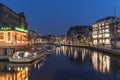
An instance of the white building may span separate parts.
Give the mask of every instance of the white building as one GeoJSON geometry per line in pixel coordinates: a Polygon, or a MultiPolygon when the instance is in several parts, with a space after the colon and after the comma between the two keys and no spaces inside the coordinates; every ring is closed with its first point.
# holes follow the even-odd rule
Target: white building
{"type": "Polygon", "coordinates": [[[111,16],[113,17],[108,17],[101,19],[97,21],[95,21],[97,22],[92,25],[93,27],[93,35],[92,33],[93,37],[93,45],[95,46],[99,46],[112,47],[113,45],[111,43],[111,39],[114,38],[119,37],[120,35],[120,29],[118,25],[119,25],[120,21],[120,19],[116,17],[115,17],[111,16]]]}

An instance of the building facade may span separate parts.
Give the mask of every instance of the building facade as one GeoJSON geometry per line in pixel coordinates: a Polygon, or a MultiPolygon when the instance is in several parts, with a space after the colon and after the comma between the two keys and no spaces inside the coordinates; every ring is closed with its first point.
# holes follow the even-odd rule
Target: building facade
{"type": "Polygon", "coordinates": [[[23,12],[22,12],[19,14],[16,13],[12,10],[3,4],[0,3],[0,46],[22,46],[27,45],[28,41],[27,43],[28,33],[28,22],[27,24],[26,19],[23,12]]]}
{"type": "Polygon", "coordinates": [[[67,36],[69,44],[76,45],[88,45],[92,44],[92,27],[90,26],[76,26],[74,27],[70,27],[70,29],[67,33],[67,36]]]}
{"type": "Polygon", "coordinates": [[[120,21],[120,19],[116,17],[110,16],[111,17],[106,17],[97,21],[95,21],[97,22],[92,25],[93,27],[93,45],[95,46],[99,46],[112,47],[116,44],[113,43],[112,45],[111,40],[112,39],[120,36],[120,27],[119,29],[120,25],[119,27],[120,21]]]}

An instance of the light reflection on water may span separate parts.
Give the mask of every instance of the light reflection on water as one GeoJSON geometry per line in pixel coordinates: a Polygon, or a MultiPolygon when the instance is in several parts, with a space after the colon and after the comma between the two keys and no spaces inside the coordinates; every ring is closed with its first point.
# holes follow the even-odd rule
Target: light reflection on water
{"type": "Polygon", "coordinates": [[[109,73],[110,71],[110,57],[105,55],[99,54],[101,53],[94,52],[92,55],[92,63],[95,70],[101,72],[105,73],[109,73]]]}
{"type": "Polygon", "coordinates": [[[12,64],[8,62],[6,64],[3,62],[0,63],[0,80],[5,80],[5,78],[9,80],[28,80],[26,79],[33,80],[120,80],[120,63],[119,61],[120,59],[112,56],[108,56],[99,52],[94,51],[82,48],[74,47],[69,47],[61,46],[63,47],[58,47],[54,48],[54,52],[52,52],[52,54],[46,57],[43,57],[43,59],[39,61],[33,62],[35,63],[19,65],[12,64]]]}
{"type": "Polygon", "coordinates": [[[7,61],[3,62],[1,60],[0,65],[0,80],[29,80],[29,75],[30,77],[29,72],[31,69],[35,69],[35,67],[38,71],[41,67],[42,69],[43,64],[41,64],[45,61],[46,57],[45,55],[44,57],[43,57],[40,59],[34,62],[30,63],[23,63],[25,64],[19,63],[15,63],[5,62],[7,61]]]}

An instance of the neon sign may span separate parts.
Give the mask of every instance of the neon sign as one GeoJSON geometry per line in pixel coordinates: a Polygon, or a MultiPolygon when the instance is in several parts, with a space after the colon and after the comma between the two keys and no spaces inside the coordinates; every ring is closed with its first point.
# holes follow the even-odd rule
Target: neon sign
{"type": "Polygon", "coordinates": [[[15,27],[15,30],[27,33],[29,31],[21,28],[15,27]]]}
{"type": "Polygon", "coordinates": [[[0,30],[5,31],[15,30],[18,31],[27,33],[29,31],[18,27],[1,27],[0,30]]]}
{"type": "Polygon", "coordinates": [[[11,27],[2,27],[1,30],[11,30],[11,27]]]}
{"type": "Polygon", "coordinates": [[[26,76],[25,80],[29,80],[28,76],[27,78],[26,76]]]}

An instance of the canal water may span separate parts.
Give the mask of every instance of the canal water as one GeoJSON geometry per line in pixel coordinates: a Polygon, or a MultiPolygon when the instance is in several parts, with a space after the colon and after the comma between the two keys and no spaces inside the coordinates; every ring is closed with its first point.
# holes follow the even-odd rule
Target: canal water
{"type": "Polygon", "coordinates": [[[86,49],[82,48],[74,47],[67,47],[63,46],[61,47],[55,47],[53,52],[52,52],[48,55],[43,57],[39,60],[36,61],[32,63],[24,64],[15,64],[1,61],[0,64],[0,80],[120,80],[120,58],[115,56],[102,53],[91,50],[86,49]]]}

